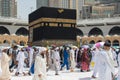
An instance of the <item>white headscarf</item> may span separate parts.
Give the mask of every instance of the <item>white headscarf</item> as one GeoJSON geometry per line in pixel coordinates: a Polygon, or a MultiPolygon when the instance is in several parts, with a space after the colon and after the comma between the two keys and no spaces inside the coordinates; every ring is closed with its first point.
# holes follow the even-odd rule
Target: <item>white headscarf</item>
{"type": "Polygon", "coordinates": [[[40,53],[47,50],[45,47],[40,47],[39,49],[39,53],[40,53]]]}

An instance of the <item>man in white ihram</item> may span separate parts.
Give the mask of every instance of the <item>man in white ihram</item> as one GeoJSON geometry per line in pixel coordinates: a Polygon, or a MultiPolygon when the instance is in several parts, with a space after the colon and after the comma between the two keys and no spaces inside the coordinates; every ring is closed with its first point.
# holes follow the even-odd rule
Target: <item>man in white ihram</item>
{"type": "Polygon", "coordinates": [[[52,54],[53,62],[55,69],[55,75],[59,75],[58,72],[58,71],[60,67],[60,59],[59,50],[58,52],[59,48],[57,46],[53,51],[52,49],[52,54]]]}
{"type": "Polygon", "coordinates": [[[31,68],[32,63],[33,59],[33,54],[34,50],[31,46],[31,48],[29,48],[29,67],[31,68]]]}
{"type": "Polygon", "coordinates": [[[10,58],[7,54],[6,51],[7,53],[7,48],[3,48],[2,51],[1,57],[0,61],[1,59],[1,64],[2,74],[0,76],[0,80],[11,80],[11,75],[9,69],[9,64],[10,58]]]}
{"type": "Polygon", "coordinates": [[[17,59],[16,59],[18,63],[17,71],[16,72],[16,76],[18,76],[18,74],[23,74],[25,77],[24,66],[24,62],[25,58],[24,49],[22,47],[21,49],[18,53],[17,55],[17,59]]]}
{"type": "Polygon", "coordinates": [[[46,48],[41,48],[39,51],[39,52],[36,57],[35,59],[35,63],[34,70],[35,70],[33,79],[31,80],[47,80],[46,75],[46,61],[45,56],[44,56],[46,52],[46,48]]]}
{"type": "Polygon", "coordinates": [[[118,76],[117,80],[120,80],[120,51],[119,49],[118,58],[118,65],[119,63],[118,72],[118,76]]]}
{"type": "Polygon", "coordinates": [[[95,63],[93,70],[92,78],[96,78],[97,72],[98,74],[99,66],[99,53],[101,50],[101,46],[98,42],[95,47],[93,52],[94,56],[93,55],[93,60],[95,63]]]}
{"type": "Polygon", "coordinates": [[[75,68],[75,53],[74,48],[70,48],[70,58],[71,66],[70,71],[73,72],[75,68]]]}
{"type": "Polygon", "coordinates": [[[112,45],[107,41],[106,41],[104,45],[104,49],[100,51],[99,56],[100,63],[99,64],[99,75],[98,80],[112,80],[115,75],[114,61],[113,58],[110,46],[112,45]]]}

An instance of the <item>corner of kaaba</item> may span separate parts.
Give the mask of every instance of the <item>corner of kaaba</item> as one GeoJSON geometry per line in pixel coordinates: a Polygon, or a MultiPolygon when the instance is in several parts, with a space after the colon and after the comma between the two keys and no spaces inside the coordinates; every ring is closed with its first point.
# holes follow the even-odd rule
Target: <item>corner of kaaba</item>
{"type": "Polygon", "coordinates": [[[38,9],[30,14],[29,15],[29,43],[31,43],[33,45],[40,46],[44,46],[54,44],[61,45],[69,43],[74,44],[76,43],[76,37],[79,33],[80,34],[78,29],[76,27],[76,10],[74,9],[65,9],[61,8],[47,7],[42,7],[38,9]]]}

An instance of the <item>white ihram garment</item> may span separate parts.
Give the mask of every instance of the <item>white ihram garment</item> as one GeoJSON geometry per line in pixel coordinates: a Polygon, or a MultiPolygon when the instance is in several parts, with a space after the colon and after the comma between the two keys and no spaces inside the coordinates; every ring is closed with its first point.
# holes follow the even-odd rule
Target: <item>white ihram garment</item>
{"type": "Polygon", "coordinates": [[[99,75],[98,80],[112,80],[112,75],[111,74],[115,75],[115,71],[114,67],[113,63],[114,64],[112,59],[112,55],[110,54],[113,54],[109,51],[102,50],[99,54],[99,58],[100,62],[99,67],[99,75]]]}
{"type": "Polygon", "coordinates": [[[33,79],[31,80],[47,80],[46,75],[46,62],[45,58],[43,58],[39,55],[37,55],[35,59],[35,65],[34,70],[35,70],[33,79]],[[37,75],[41,74],[41,77],[40,77],[37,75]]]}
{"type": "Polygon", "coordinates": [[[70,55],[71,67],[73,70],[75,67],[75,53],[73,49],[70,50],[70,55]]]}
{"type": "Polygon", "coordinates": [[[118,70],[118,79],[116,80],[120,80],[120,53],[119,51],[118,57],[118,61],[119,65],[118,70]]]}
{"type": "Polygon", "coordinates": [[[52,56],[54,65],[57,70],[61,69],[60,68],[60,56],[58,51],[52,51],[52,56]]]}
{"type": "Polygon", "coordinates": [[[34,49],[30,48],[29,55],[29,67],[31,67],[33,60],[33,55],[34,49]]]}
{"type": "Polygon", "coordinates": [[[0,76],[0,80],[10,80],[11,78],[11,74],[9,70],[9,64],[10,58],[7,54],[7,53],[2,52],[1,64],[2,74],[0,76]]]}
{"type": "Polygon", "coordinates": [[[96,48],[95,52],[93,53],[95,53],[94,58],[95,66],[94,64],[93,72],[93,76],[97,77],[95,76],[97,75],[99,68],[99,52],[101,51],[96,48]]]}
{"type": "Polygon", "coordinates": [[[24,64],[25,56],[24,52],[20,51],[17,56],[17,59],[16,59],[18,62],[17,72],[22,73],[24,72],[24,64]]]}

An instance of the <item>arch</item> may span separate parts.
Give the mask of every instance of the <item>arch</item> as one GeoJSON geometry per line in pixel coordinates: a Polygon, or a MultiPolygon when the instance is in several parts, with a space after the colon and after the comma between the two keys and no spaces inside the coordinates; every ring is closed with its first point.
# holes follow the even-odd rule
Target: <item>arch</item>
{"type": "Polygon", "coordinates": [[[16,44],[17,42],[14,40],[12,40],[12,44],[16,44]]]}
{"type": "Polygon", "coordinates": [[[89,46],[91,46],[92,47],[95,43],[95,41],[93,40],[89,42],[89,46]]]}
{"type": "Polygon", "coordinates": [[[24,41],[20,41],[20,46],[25,46],[25,42],[24,41]]]}
{"type": "Polygon", "coordinates": [[[90,44],[95,44],[95,41],[93,40],[88,43],[90,44]]]}
{"type": "Polygon", "coordinates": [[[9,34],[10,36],[10,33],[8,29],[3,26],[0,26],[0,34],[9,34]]]}
{"type": "Polygon", "coordinates": [[[84,35],[82,31],[81,30],[76,28],[76,35],[81,36],[83,36],[84,35]]]}
{"type": "Polygon", "coordinates": [[[105,40],[105,42],[108,41],[110,43],[112,42],[110,40],[105,40]]]}
{"type": "Polygon", "coordinates": [[[120,35],[120,27],[118,26],[113,27],[109,32],[109,35],[116,35],[114,34],[120,35]]]}
{"type": "Polygon", "coordinates": [[[2,44],[1,40],[0,43],[1,44],[2,44]]]}
{"type": "Polygon", "coordinates": [[[4,40],[3,43],[8,43],[9,45],[9,41],[8,40],[4,40]]]}
{"type": "Polygon", "coordinates": [[[119,41],[117,40],[115,40],[111,43],[113,43],[112,46],[117,47],[115,46],[119,46],[119,41]]]}
{"type": "Polygon", "coordinates": [[[88,36],[90,36],[95,35],[93,36],[103,35],[103,34],[102,30],[96,27],[96,28],[91,29],[89,33],[88,32],[88,36]]]}
{"type": "Polygon", "coordinates": [[[97,42],[102,42],[102,40],[98,40],[97,42]]]}
{"type": "Polygon", "coordinates": [[[28,36],[28,32],[29,33],[27,29],[22,27],[23,28],[19,28],[16,32],[15,34],[17,35],[21,35],[28,36]]]}

